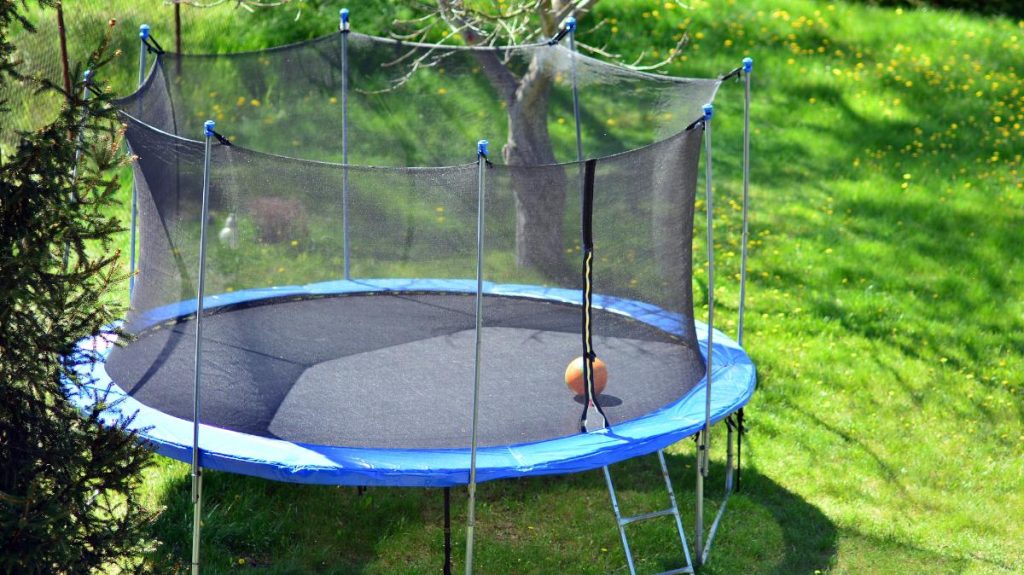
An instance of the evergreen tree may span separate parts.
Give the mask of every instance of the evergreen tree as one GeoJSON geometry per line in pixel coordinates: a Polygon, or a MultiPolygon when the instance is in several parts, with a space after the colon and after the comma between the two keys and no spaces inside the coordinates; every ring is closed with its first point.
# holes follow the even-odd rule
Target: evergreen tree
{"type": "MultiPolygon", "coordinates": [[[[31,25],[17,11],[24,6],[19,0],[0,0],[0,81],[23,81],[64,94],[65,104],[56,120],[37,132],[19,134],[17,147],[0,154],[0,501],[0,574],[91,573],[121,565],[123,572],[141,572],[140,553],[151,544],[146,533],[153,516],[141,504],[137,488],[150,452],[127,427],[130,415],[103,422],[100,411],[105,403],[83,413],[73,405],[76,387],[91,385],[81,368],[95,362],[95,352],[74,347],[84,337],[115,333],[109,326],[121,311],[111,304],[113,289],[124,289],[124,278],[117,270],[118,255],[111,247],[112,238],[123,229],[110,214],[119,185],[113,170],[126,160],[120,152],[121,128],[102,89],[83,98],[84,83],[79,83],[70,94],[54,84],[22,77],[13,60],[9,29],[17,24],[31,31],[31,25]]],[[[98,74],[106,59],[106,42],[91,57],[88,66],[98,74]]]]}

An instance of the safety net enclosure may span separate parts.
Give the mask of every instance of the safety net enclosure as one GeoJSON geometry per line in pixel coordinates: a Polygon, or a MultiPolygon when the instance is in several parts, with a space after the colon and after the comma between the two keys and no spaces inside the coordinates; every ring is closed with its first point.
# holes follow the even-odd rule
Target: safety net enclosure
{"type": "MultiPolygon", "coordinates": [[[[513,476],[581,471],[657,450],[698,431],[705,423],[707,327],[694,321],[692,286],[694,206],[705,123],[702,106],[714,98],[720,79],[679,79],[637,72],[585,58],[557,44],[502,48],[463,48],[407,44],[351,33],[253,53],[201,56],[160,53],[137,93],[120,101],[133,154],[138,216],[137,275],[123,329],[131,338],[121,347],[103,339],[82,344],[102,348],[105,360],[92,371],[96,389],[120,399],[118,410],[138,410],[137,423],[164,454],[189,461],[196,435],[202,466],[292,481],[364,485],[452,485],[469,482],[474,410],[478,408],[476,481],[513,476]],[[567,363],[587,349],[606,362],[611,376],[607,390],[595,399],[611,428],[580,432],[583,404],[562,382],[567,363]],[[507,143],[502,157],[471,163],[480,136],[507,143]],[[196,141],[197,128],[205,117],[215,118],[227,139],[196,141]],[[203,283],[201,357],[196,339],[197,290],[203,283]],[[575,134],[573,80],[578,94],[580,141],[575,134]],[[589,160],[576,161],[578,142],[589,160]],[[202,432],[191,425],[197,410],[202,432]]],[[[738,345],[716,332],[711,420],[717,421],[744,405],[754,389],[754,368],[738,345]]]]}
{"type": "MultiPolygon", "coordinates": [[[[670,572],[694,572],[662,449],[690,435],[698,437],[696,564],[704,561],[725,506],[723,501],[704,546],[703,493],[712,423],[727,420],[726,499],[733,488],[733,437],[755,385],[755,368],[739,344],[694,318],[694,212],[702,150],[706,215],[708,321],[714,314],[711,134],[712,102],[723,79],[672,78],[629,70],[579,55],[556,41],[568,34],[571,47],[576,21],[567,18],[554,42],[512,47],[458,47],[403,43],[349,32],[344,9],[340,33],[298,44],[249,53],[197,56],[162,52],[143,26],[139,91],[119,101],[134,162],[131,309],[120,330],[128,337],[101,336],[80,342],[79,349],[102,358],[82,371],[81,404],[105,403],[108,418],[131,416],[133,427],[161,453],[193,464],[193,573],[198,573],[202,467],[295,482],[351,485],[436,486],[447,487],[468,483],[467,573],[471,572],[476,483],[511,477],[603,469],[631,573],[633,566],[624,525],[638,520],[674,514],[687,566],[670,572]],[[608,465],[656,451],[672,507],[629,518],[620,514],[608,465]],[[568,364],[582,355],[582,395],[567,389],[568,364]],[[608,367],[608,386],[601,391],[595,372],[598,358],[608,367]],[[151,69],[146,67],[147,46],[158,54],[151,69]],[[491,156],[483,137],[502,146],[491,156]]],[[[749,95],[752,60],[727,75],[744,78],[743,239],[738,340],[742,343],[749,167],[749,95]]]]}

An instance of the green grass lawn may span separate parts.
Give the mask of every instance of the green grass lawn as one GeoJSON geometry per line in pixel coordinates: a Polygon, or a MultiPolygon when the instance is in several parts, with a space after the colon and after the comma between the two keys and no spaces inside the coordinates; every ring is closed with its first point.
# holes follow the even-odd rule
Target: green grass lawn
{"type": "MultiPolygon", "coordinates": [[[[750,432],[744,445],[743,491],[733,498],[705,573],[1024,573],[1024,236],[1024,22],[938,11],[878,9],[856,3],[779,0],[687,2],[689,9],[663,2],[607,0],[581,25],[580,38],[632,60],[645,48],[672,46],[672,36],[688,28],[693,40],[670,74],[704,76],[728,71],[747,55],[755,57],[751,244],[747,347],[758,367],[759,389],[749,407],[750,432]]],[[[360,497],[352,488],[306,487],[209,472],[206,482],[203,551],[208,573],[435,573],[441,562],[441,491],[373,488],[360,497]]],[[[626,573],[625,563],[602,476],[594,473],[484,484],[480,487],[476,565],[479,573],[626,573]]],[[[738,289],[739,255],[741,87],[725,85],[716,103],[717,283],[718,318],[733,332],[738,289]]],[[[272,16],[222,9],[189,18],[189,42],[210,51],[263,47],[332,31],[335,8],[305,9],[296,22],[294,6],[272,16]],[[242,20],[238,36],[212,33],[242,20]]],[[[155,564],[186,566],[189,557],[191,513],[188,466],[158,457],[146,477],[145,494],[162,513],[155,527],[164,545],[151,556],[155,564]]],[[[665,497],[653,456],[612,467],[626,514],[661,508],[665,497]]],[[[645,573],[679,565],[671,519],[630,527],[639,568],[645,573]]],[[[694,448],[688,440],[669,449],[669,461],[692,541],[694,448]]],[[[153,32],[170,39],[170,9],[153,2],[153,32]]],[[[711,496],[719,494],[725,429],[717,432],[711,496]]],[[[354,17],[361,31],[381,34],[390,16],[376,12],[370,21],[354,17]]],[[[465,491],[453,491],[454,525],[465,522],[465,491]]],[[[131,78],[135,52],[128,52],[121,81],[131,78]]],[[[465,535],[460,527],[453,536],[460,562],[465,535]]]]}

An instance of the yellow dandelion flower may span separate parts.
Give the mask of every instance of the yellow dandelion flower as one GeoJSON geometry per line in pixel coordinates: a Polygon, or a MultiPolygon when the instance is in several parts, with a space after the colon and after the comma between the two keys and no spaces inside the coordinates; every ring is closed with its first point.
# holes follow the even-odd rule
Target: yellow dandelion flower
{"type": "Polygon", "coordinates": [[[253,99],[249,102],[251,106],[255,107],[259,107],[261,104],[260,100],[256,99],[253,99]]]}
{"type": "Polygon", "coordinates": [[[606,120],[606,124],[609,126],[615,126],[617,123],[615,119],[613,118],[609,118],[606,120]]]}
{"type": "Polygon", "coordinates": [[[290,245],[293,247],[297,247],[299,244],[298,240],[291,240],[290,245]]]}
{"type": "Polygon", "coordinates": [[[277,269],[277,273],[282,273],[286,270],[285,269],[284,267],[280,267],[278,268],[277,269]]]}
{"type": "Polygon", "coordinates": [[[236,104],[238,106],[243,106],[246,102],[246,98],[241,96],[237,99],[236,104]]]}
{"type": "Polygon", "coordinates": [[[908,180],[912,179],[912,174],[908,173],[904,173],[902,176],[902,177],[904,180],[908,180]]]}
{"type": "Polygon", "coordinates": [[[329,103],[333,105],[336,104],[337,104],[337,98],[332,96],[332,97],[329,98],[329,103]]]}
{"type": "Polygon", "coordinates": [[[726,39],[725,41],[724,39],[723,45],[726,47],[731,47],[733,44],[733,40],[731,39],[726,39]]]}

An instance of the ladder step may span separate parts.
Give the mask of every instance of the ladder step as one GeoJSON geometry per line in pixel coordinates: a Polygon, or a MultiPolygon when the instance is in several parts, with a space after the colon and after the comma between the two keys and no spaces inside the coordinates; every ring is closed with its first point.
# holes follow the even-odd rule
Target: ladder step
{"type": "Polygon", "coordinates": [[[694,570],[690,567],[682,567],[655,574],[658,575],[668,575],[689,574],[693,574],[694,570]]]}
{"type": "Polygon", "coordinates": [[[674,508],[669,508],[661,510],[629,517],[623,517],[619,519],[619,523],[624,526],[633,522],[669,515],[674,515],[676,512],[674,508]]]}

